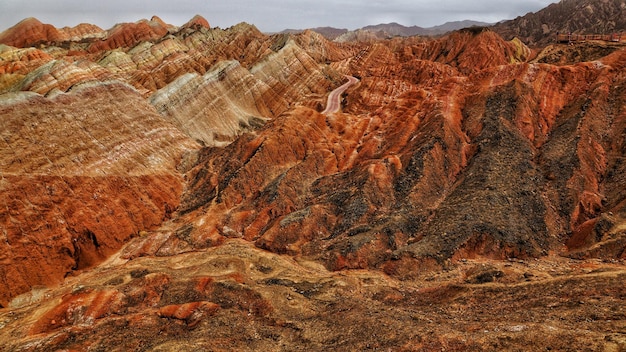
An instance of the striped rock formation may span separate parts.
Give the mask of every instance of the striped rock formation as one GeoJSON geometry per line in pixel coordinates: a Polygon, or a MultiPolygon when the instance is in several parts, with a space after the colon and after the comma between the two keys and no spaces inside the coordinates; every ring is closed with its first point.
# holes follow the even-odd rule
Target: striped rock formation
{"type": "Polygon", "coordinates": [[[0,34],[0,251],[0,338],[9,350],[192,350],[253,349],[257,350],[400,349],[404,350],[623,349],[626,241],[626,103],[626,48],[611,44],[605,55],[585,49],[583,44],[532,50],[518,40],[507,41],[488,29],[465,29],[437,39],[412,37],[349,43],[333,43],[314,33],[265,35],[245,22],[227,29],[213,28],[201,16],[180,27],[168,25],[156,17],[102,31],[87,26],[58,30],[31,18],[0,34]],[[346,75],[359,79],[339,97],[340,112],[323,114],[328,94],[346,82],[346,75]]]}

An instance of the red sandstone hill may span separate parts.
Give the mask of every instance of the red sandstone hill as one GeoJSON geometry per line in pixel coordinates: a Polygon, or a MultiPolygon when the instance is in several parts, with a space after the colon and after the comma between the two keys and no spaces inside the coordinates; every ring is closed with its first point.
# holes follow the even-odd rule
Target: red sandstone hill
{"type": "Polygon", "coordinates": [[[51,25],[42,23],[38,20],[34,18],[27,18],[10,28],[0,34],[0,43],[12,46],[19,47],[35,46],[41,43],[46,43],[59,40],[62,36],[55,27],[51,25]]]}
{"type": "Polygon", "coordinates": [[[77,42],[102,37],[104,31],[97,26],[90,24],[80,24],[74,27],[66,27],[58,29],[49,24],[44,24],[34,18],[28,18],[20,22],[14,26],[0,33],[0,43],[20,48],[31,47],[36,47],[43,44],[48,44],[56,42],[71,41],[77,42]]]}
{"type": "Polygon", "coordinates": [[[626,135],[626,47],[608,44],[592,53],[581,44],[534,51],[518,40],[508,41],[484,27],[458,31],[439,39],[405,38],[336,44],[313,32],[267,36],[245,22],[227,29],[212,28],[199,17],[176,29],[155,18],[115,27],[100,37],[82,40],[58,38],[59,31],[29,20],[2,34],[5,39],[19,27],[31,39],[11,42],[0,50],[0,250],[0,339],[8,351],[55,350],[215,350],[238,349],[269,350],[389,349],[410,350],[618,350],[626,348],[625,274],[626,244],[626,135]],[[340,112],[322,114],[329,92],[343,84],[346,74],[360,79],[342,95],[340,112]]]}

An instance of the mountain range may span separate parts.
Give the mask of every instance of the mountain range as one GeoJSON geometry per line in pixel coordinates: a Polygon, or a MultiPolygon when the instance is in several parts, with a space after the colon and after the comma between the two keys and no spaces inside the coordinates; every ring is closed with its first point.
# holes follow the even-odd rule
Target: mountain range
{"type": "MultiPolygon", "coordinates": [[[[488,26],[492,24],[476,21],[467,20],[461,21],[447,22],[444,24],[427,28],[423,28],[418,26],[412,26],[408,27],[397,23],[393,23],[373,25],[368,26],[352,31],[330,27],[321,27],[309,29],[321,34],[330,40],[334,40],[341,36],[346,39],[355,36],[355,33],[362,32],[371,32],[375,33],[377,38],[382,39],[395,36],[433,36],[440,35],[457,30],[474,26],[481,27],[488,26]]],[[[288,29],[280,33],[288,33],[295,34],[305,31],[301,30],[288,29]]]]}

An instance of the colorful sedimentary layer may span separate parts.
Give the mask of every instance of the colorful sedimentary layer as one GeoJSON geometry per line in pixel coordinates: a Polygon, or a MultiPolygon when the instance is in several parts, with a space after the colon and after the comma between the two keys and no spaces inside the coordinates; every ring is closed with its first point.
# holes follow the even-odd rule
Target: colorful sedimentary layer
{"type": "Polygon", "coordinates": [[[0,99],[1,142],[0,163],[2,176],[0,197],[3,205],[1,215],[4,240],[0,244],[3,253],[1,301],[5,307],[10,298],[35,286],[57,283],[74,270],[93,266],[116,251],[130,238],[159,225],[176,209],[183,189],[176,167],[186,153],[193,153],[199,146],[165,120],[133,89],[121,83],[85,84],[68,93],[61,93],[48,97],[26,92],[6,93],[0,99]]]}
{"type": "Polygon", "coordinates": [[[623,298],[626,251],[626,134],[626,48],[610,43],[605,51],[584,44],[532,50],[518,40],[506,41],[489,29],[467,29],[436,39],[412,37],[349,43],[332,43],[316,33],[265,35],[245,22],[227,29],[213,28],[201,16],[180,27],[169,26],[156,17],[102,31],[85,25],[62,31],[29,18],[0,35],[0,195],[1,257],[0,309],[0,340],[11,341],[8,350],[116,348],[136,350],[183,348],[194,349],[333,349],[402,348],[406,350],[548,348],[565,348],[564,340],[584,350],[625,347],[623,298]],[[323,114],[328,93],[346,82],[346,74],[360,80],[340,96],[340,112],[323,114]]]}
{"type": "Polygon", "coordinates": [[[378,267],[390,273],[412,273],[423,259],[441,264],[449,258],[481,256],[496,258],[542,256],[569,243],[570,249],[580,249],[570,238],[595,236],[594,243],[610,237],[623,215],[614,215],[604,233],[589,234],[586,223],[606,213],[624,214],[621,201],[607,202],[604,192],[619,193],[620,173],[607,171],[621,165],[621,147],[603,133],[614,128],[623,116],[621,85],[606,84],[620,79],[621,56],[613,55],[603,61],[560,67],[521,61],[528,55],[520,56],[519,42],[507,42],[488,32],[461,32],[438,41],[401,46],[393,41],[374,44],[346,63],[337,63],[337,67],[361,78],[360,84],[349,92],[343,114],[324,116],[309,109],[297,108],[274,120],[269,127],[235,142],[225,149],[208,152],[191,174],[193,181],[182,205],[185,213],[202,207],[198,216],[206,218],[197,233],[246,238],[271,251],[316,257],[332,269],[378,267]],[[489,50],[496,52],[486,62],[484,53],[465,54],[462,49],[446,50],[447,56],[428,54],[437,48],[450,48],[461,40],[469,51],[489,50]]]}

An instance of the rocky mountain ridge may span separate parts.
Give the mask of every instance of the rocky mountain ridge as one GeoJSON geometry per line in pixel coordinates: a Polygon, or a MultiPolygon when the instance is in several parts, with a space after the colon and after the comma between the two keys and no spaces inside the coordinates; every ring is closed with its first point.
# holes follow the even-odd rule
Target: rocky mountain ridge
{"type": "Polygon", "coordinates": [[[493,30],[500,34],[506,39],[511,39],[515,37],[532,46],[544,46],[555,41],[556,34],[560,33],[587,34],[603,34],[622,33],[626,32],[626,1],[622,0],[562,0],[534,13],[530,13],[512,20],[499,23],[493,26],[493,30]]]}
{"type": "Polygon", "coordinates": [[[405,38],[349,43],[333,43],[317,33],[265,35],[246,23],[226,29],[212,28],[200,17],[177,29],[154,18],[114,27],[100,35],[65,39],[37,21],[27,21],[2,34],[9,45],[0,46],[0,144],[2,251],[0,293],[0,338],[10,351],[70,349],[166,350],[187,349],[264,349],[393,348],[402,350],[564,348],[620,350],[626,346],[623,275],[626,256],[625,145],[626,47],[611,44],[588,55],[583,44],[549,46],[539,52],[485,28],[465,29],[437,39],[405,38]],[[360,80],[344,94],[339,113],[322,114],[328,93],[343,84],[347,74],[360,80]]]}
{"type": "MultiPolygon", "coordinates": [[[[441,25],[425,28],[417,26],[406,26],[396,23],[391,23],[366,26],[355,30],[342,29],[330,27],[325,27],[311,28],[310,30],[314,31],[323,35],[329,40],[350,41],[359,38],[359,33],[366,33],[376,39],[383,39],[398,36],[406,37],[413,36],[433,36],[442,35],[460,29],[472,27],[484,27],[492,24],[476,21],[467,20],[459,21],[447,22],[441,25]]],[[[282,33],[295,34],[303,32],[304,30],[289,29],[281,32],[282,33]]]]}

